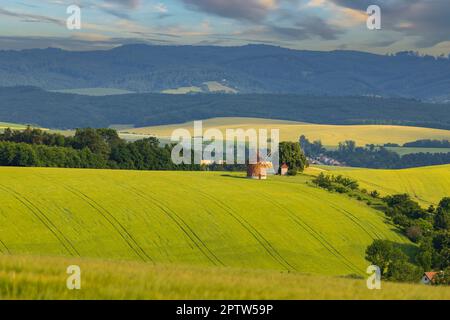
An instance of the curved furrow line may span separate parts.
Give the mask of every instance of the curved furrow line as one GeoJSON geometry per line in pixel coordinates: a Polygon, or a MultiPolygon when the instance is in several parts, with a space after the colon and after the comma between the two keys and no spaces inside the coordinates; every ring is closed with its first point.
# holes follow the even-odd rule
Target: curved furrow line
{"type": "MultiPolygon", "coordinates": [[[[9,251],[9,249],[4,242],[0,239],[0,244],[6,249],[6,253],[8,254],[12,253],[9,251]]],[[[3,253],[3,250],[0,249],[0,252],[3,253]]]]}
{"type": "Polygon", "coordinates": [[[256,239],[269,255],[283,267],[288,271],[296,271],[296,268],[293,266],[282,256],[279,253],[265,237],[261,235],[261,233],[242,217],[237,214],[233,214],[233,209],[231,208],[220,200],[196,188],[191,188],[205,197],[214,202],[226,212],[245,229],[256,239]]]}
{"type": "Polygon", "coordinates": [[[268,200],[269,197],[265,196],[268,198],[262,197],[262,198],[278,207],[282,210],[286,211],[293,221],[304,229],[308,233],[316,239],[325,248],[331,253],[346,266],[351,270],[358,273],[365,272],[357,267],[353,262],[348,259],[342,254],[325,238],[295,213],[288,208],[279,203],[274,200],[268,200]]]}
{"type": "MultiPolygon", "coordinates": [[[[328,200],[327,202],[331,205],[330,206],[337,210],[339,212],[340,212],[354,223],[356,224],[366,233],[372,238],[374,238],[373,237],[366,228],[361,225],[358,221],[359,219],[350,212],[345,209],[342,208],[337,206],[334,202],[328,200]]],[[[377,232],[377,228],[368,221],[373,233],[375,234],[375,238],[381,239],[381,238],[377,232]]],[[[323,201],[323,199],[312,193],[308,192],[310,196],[320,200],[323,201]]]]}
{"type": "Polygon", "coordinates": [[[92,199],[85,194],[78,190],[69,186],[62,184],[64,188],[84,201],[91,207],[96,211],[101,214],[104,219],[111,225],[125,242],[131,249],[141,260],[145,262],[149,261],[153,262],[153,259],[143,250],[126,229],[110,212],[105,209],[92,199]]]}
{"type": "Polygon", "coordinates": [[[15,199],[21,203],[45,226],[55,237],[71,256],[75,255],[80,256],[79,252],[77,250],[74,246],[56,226],[52,222],[45,214],[30,201],[27,198],[13,190],[8,189],[0,185],[0,189],[12,195],[15,199]]]}
{"type": "MultiPolygon", "coordinates": [[[[356,225],[368,235],[372,238],[380,239],[379,235],[373,230],[372,231],[373,234],[370,233],[358,220],[358,218],[348,211],[335,205],[330,202],[329,202],[331,207],[341,213],[356,225]]],[[[374,229],[374,226],[373,226],[368,222],[372,229],[374,229]]]]}
{"type": "Polygon", "coordinates": [[[172,210],[167,207],[154,197],[150,196],[151,195],[141,193],[141,191],[131,186],[120,184],[123,188],[130,191],[134,193],[145,200],[150,202],[164,212],[169,219],[173,221],[199,250],[214,266],[220,265],[225,266],[225,265],[206,245],[193,230],[179,215],[172,210]]]}
{"type": "MultiPolygon", "coordinates": [[[[385,237],[381,234],[380,236],[378,228],[369,221],[367,221],[367,223],[375,236],[376,239],[382,239],[385,237]]],[[[340,209],[347,213],[357,221],[354,222],[358,224],[357,220],[358,221],[359,219],[350,212],[345,209],[342,208],[340,209]]],[[[339,210],[340,206],[335,209],[339,210]]],[[[361,226],[361,227],[363,230],[365,229],[361,226]]],[[[349,219],[351,219],[350,216],[349,219]]],[[[365,232],[368,233],[368,231],[365,232]]]]}

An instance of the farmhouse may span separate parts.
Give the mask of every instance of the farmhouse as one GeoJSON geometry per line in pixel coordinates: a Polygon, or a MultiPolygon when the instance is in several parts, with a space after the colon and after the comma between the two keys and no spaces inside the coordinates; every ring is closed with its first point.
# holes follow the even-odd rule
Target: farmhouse
{"type": "Polygon", "coordinates": [[[434,277],[439,273],[437,272],[425,272],[421,280],[421,283],[427,285],[432,284],[434,277]]]}

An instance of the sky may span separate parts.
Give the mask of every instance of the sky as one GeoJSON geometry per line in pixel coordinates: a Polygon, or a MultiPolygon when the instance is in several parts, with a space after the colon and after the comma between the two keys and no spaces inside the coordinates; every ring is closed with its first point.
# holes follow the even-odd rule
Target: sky
{"type": "Polygon", "coordinates": [[[446,55],[450,54],[450,0],[444,0],[38,0],[0,0],[0,49],[19,49],[56,47],[68,50],[88,50],[105,49],[131,43],[146,43],[160,45],[209,45],[232,46],[250,44],[265,44],[305,50],[358,50],[383,54],[404,51],[417,51],[425,54],[446,55]],[[81,30],[69,30],[66,25],[68,7],[75,4],[81,8],[81,30]],[[378,5],[381,10],[381,30],[368,30],[366,22],[368,18],[367,9],[370,5],[378,5]]]}

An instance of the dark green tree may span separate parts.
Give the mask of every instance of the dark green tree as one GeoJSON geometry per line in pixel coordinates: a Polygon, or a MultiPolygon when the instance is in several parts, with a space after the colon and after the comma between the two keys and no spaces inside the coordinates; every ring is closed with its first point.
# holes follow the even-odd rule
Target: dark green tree
{"type": "Polygon", "coordinates": [[[279,156],[280,164],[286,163],[289,166],[290,170],[293,170],[297,172],[302,172],[308,165],[306,157],[302,150],[301,150],[299,142],[281,142],[279,148],[279,156]]]}
{"type": "Polygon", "coordinates": [[[436,211],[436,213],[434,219],[434,228],[437,230],[450,230],[450,197],[449,197],[442,199],[436,211]]]}
{"type": "Polygon", "coordinates": [[[376,239],[366,250],[366,260],[379,267],[383,276],[387,272],[390,264],[394,249],[393,245],[390,241],[380,240],[376,239]]]}

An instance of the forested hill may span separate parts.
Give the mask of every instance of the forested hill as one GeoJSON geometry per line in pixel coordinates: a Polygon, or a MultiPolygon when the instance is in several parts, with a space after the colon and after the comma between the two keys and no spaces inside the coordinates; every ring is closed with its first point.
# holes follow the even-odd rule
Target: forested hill
{"type": "Polygon", "coordinates": [[[103,51],[74,52],[57,49],[38,49],[18,51],[0,51],[0,86],[32,85],[49,90],[101,87],[124,89],[136,92],[155,92],[182,87],[200,86],[206,82],[221,82],[241,93],[282,93],[326,95],[364,95],[426,99],[439,102],[450,100],[450,59],[427,56],[423,57],[407,52],[390,55],[379,55],[354,51],[334,51],[330,52],[310,51],[302,51],[263,45],[251,45],[238,47],[190,46],[153,46],[136,44],[103,51]]]}
{"type": "Polygon", "coordinates": [[[450,129],[450,105],[425,103],[416,100],[393,98],[389,99],[364,97],[337,97],[302,95],[247,94],[243,95],[209,94],[187,95],[131,94],[97,97],[49,92],[33,87],[0,87],[0,120],[6,122],[33,124],[51,128],[107,127],[113,124],[132,124],[136,126],[145,126],[185,122],[216,117],[253,117],[289,120],[326,124],[395,124],[450,129]]]}

